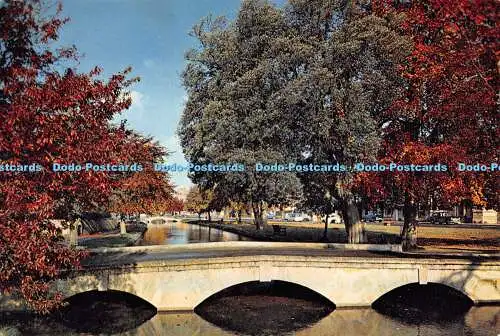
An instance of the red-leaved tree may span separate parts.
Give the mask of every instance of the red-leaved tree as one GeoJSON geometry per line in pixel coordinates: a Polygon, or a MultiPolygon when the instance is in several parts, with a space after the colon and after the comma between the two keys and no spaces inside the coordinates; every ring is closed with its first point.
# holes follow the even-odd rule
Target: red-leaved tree
{"type": "Polygon", "coordinates": [[[78,57],[75,48],[52,50],[50,43],[58,38],[57,31],[68,20],[60,18],[61,6],[52,15],[44,16],[48,9],[42,0],[5,0],[0,6],[0,164],[19,166],[36,164],[42,168],[38,171],[0,171],[0,292],[5,293],[20,293],[32,307],[45,313],[60,303],[61,295],[51,293],[48,286],[51,280],[78,266],[81,254],[63,244],[60,232],[49,220],[56,218],[70,222],[83,212],[106,206],[114,189],[121,186],[123,178],[129,178],[130,174],[88,171],[72,172],[52,172],[52,163],[130,164],[141,155],[142,141],[126,128],[126,124],[114,125],[110,122],[117,114],[130,106],[131,101],[126,89],[135,79],[127,79],[128,69],[105,80],[98,79],[101,71],[97,68],[89,73],[79,73],[73,68],[59,70],[78,57]]]}
{"type": "Polygon", "coordinates": [[[118,183],[109,202],[108,209],[111,212],[130,215],[143,213],[156,214],[168,211],[170,205],[173,200],[173,187],[169,179],[169,175],[162,172],[154,171],[153,162],[161,162],[166,157],[167,153],[159,144],[154,142],[149,138],[145,138],[135,133],[131,133],[126,145],[131,161],[141,164],[143,171],[139,173],[126,174],[118,183]]]}
{"type": "Polygon", "coordinates": [[[428,206],[431,202],[435,205],[450,205],[468,199],[480,206],[498,206],[498,177],[497,173],[487,173],[457,172],[457,163],[490,163],[498,160],[499,148],[498,106],[497,99],[499,74],[498,61],[499,49],[498,2],[491,0],[427,0],[397,2],[382,0],[373,2],[373,9],[383,16],[399,11],[407,15],[400,29],[413,40],[414,50],[401,67],[402,76],[407,80],[406,95],[394,103],[379,122],[383,125],[384,144],[380,160],[384,162],[443,164],[448,166],[448,171],[437,173],[422,172],[382,173],[374,178],[366,179],[362,183],[369,194],[375,197],[390,197],[396,203],[403,204],[404,219],[403,238],[406,247],[410,247],[415,226],[416,209],[419,205],[428,206]]]}

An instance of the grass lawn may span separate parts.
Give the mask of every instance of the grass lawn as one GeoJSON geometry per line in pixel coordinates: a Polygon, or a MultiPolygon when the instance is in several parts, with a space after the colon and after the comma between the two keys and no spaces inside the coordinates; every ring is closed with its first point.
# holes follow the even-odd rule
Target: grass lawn
{"type": "MultiPolygon", "coordinates": [[[[442,227],[417,227],[418,245],[429,249],[434,249],[438,250],[445,249],[490,252],[496,253],[500,252],[500,229],[492,229],[449,227],[444,226],[442,227]]],[[[324,224],[320,223],[280,222],[275,224],[288,228],[286,236],[273,235],[273,231],[271,226],[272,222],[262,231],[256,231],[254,225],[247,223],[238,224],[226,222],[223,227],[237,233],[245,234],[260,240],[307,242],[317,242],[321,240],[323,233],[324,224]]],[[[401,242],[399,238],[401,227],[396,225],[387,226],[372,224],[366,224],[368,242],[380,244],[387,243],[396,244],[401,242]]],[[[345,243],[347,240],[345,229],[343,224],[331,224],[328,228],[328,241],[334,243],[345,243]]]]}

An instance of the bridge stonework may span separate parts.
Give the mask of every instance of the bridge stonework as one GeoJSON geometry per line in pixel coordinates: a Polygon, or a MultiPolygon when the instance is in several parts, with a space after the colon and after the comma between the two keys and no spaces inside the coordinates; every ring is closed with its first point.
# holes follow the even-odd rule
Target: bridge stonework
{"type": "Polygon", "coordinates": [[[474,262],[461,259],[433,259],[363,258],[285,255],[255,255],[253,256],[239,256],[147,261],[124,266],[112,266],[87,269],[69,279],[56,281],[53,288],[62,292],[66,297],[90,290],[116,290],[131,293],[151,303],[160,311],[183,310],[192,310],[199,304],[212,295],[228,287],[246,282],[280,280],[302,285],[322,295],[339,307],[369,306],[382,295],[398,287],[412,283],[437,283],[449,286],[465,294],[476,304],[496,302],[500,302],[500,263],[496,261],[474,262]]]}

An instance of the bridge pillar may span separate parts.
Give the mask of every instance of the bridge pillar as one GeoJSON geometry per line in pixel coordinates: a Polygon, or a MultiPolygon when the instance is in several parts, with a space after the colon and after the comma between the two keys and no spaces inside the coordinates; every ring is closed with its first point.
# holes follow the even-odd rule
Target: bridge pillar
{"type": "Polygon", "coordinates": [[[418,280],[420,285],[424,285],[428,283],[428,271],[427,267],[423,266],[419,266],[418,271],[418,280]]]}
{"type": "Polygon", "coordinates": [[[261,262],[259,266],[259,281],[262,282],[268,282],[272,280],[272,264],[269,262],[261,262]]]}
{"type": "Polygon", "coordinates": [[[98,275],[97,286],[97,290],[101,291],[105,291],[109,289],[109,271],[103,271],[98,275]]]}

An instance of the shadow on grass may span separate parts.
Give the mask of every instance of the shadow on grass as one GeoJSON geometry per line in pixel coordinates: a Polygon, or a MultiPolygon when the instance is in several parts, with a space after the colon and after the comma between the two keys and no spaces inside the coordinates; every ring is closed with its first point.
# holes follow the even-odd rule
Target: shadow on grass
{"type": "Polygon", "coordinates": [[[476,246],[489,248],[494,251],[500,252],[500,239],[496,238],[469,239],[445,238],[418,238],[418,243],[423,246],[434,245],[452,246],[459,245],[472,245],[476,246]]]}
{"type": "MultiPolygon", "coordinates": [[[[315,227],[308,228],[304,227],[286,226],[286,235],[280,235],[274,234],[272,226],[268,225],[261,230],[256,230],[255,226],[247,223],[233,224],[193,220],[186,223],[204,226],[208,226],[241,235],[257,241],[286,242],[316,242],[339,243],[347,243],[347,235],[345,229],[333,228],[328,228],[327,239],[325,240],[323,234],[323,228],[315,227]]],[[[399,235],[385,232],[367,230],[367,235],[368,243],[373,244],[399,244],[401,241],[399,235]]]]}

